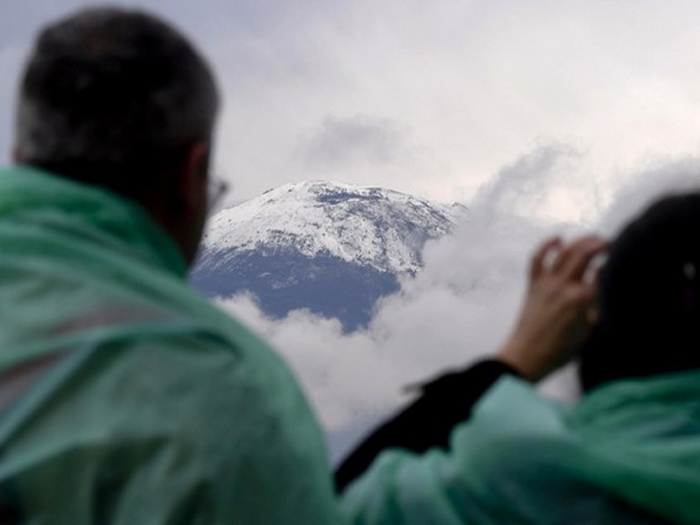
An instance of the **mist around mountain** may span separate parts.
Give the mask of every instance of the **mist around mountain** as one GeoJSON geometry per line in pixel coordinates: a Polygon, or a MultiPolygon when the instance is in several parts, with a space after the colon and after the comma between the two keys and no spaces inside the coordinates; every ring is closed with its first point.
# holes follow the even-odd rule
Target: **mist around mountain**
{"type": "MultiPolygon", "coordinates": [[[[453,233],[426,244],[422,254],[424,266],[412,276],[401,277],[401,292],[379,300],[372,320],[367,329],[345,334],[339,322],[300,309],[281,319],[271,319],[245,294],[215,302],[268,340],[287,362],[298,377],[324,427],[333,458],[337,460],[381,418],[410,401],[404,388],[433,378],[447,370],[456,370],[491,355],[505,339],[516,321],[526,288],[529,259],[538,244],[556,234],[566,240],[594,231],[612,238],[622,225],[658,195],[697,189],[700,161],[695,158],[678,160],[631,173],[628,182],[623,182],[602,202],[588,171],[576,171],[579,156],[569,147],[537,148],[500,171],[497,177],[469,201],[468,219],[455,227],[453,233]],[[563,221],[555,218],[543,219],[540,212],[559,200],[562,189],[576,194],[581,219],[563,221]]],[[[561,399],[577,398],[576,375],[571,368],[544,383],[543,390],[561,399]]]]}
{"type": "Polygon", "coordinates": [[[219,212],[211,221],[198,262],[191,276],[192,285],[211,297],[224,298],[248,292],[266,315],[279,320],[294,310],[305,309],[318,316],[339,319],[346,333],[365,327],[370,322],[378,299],[399,291],[401,277],[415,274],[423,266],[422,251],[426,242],[442,237],[453,230],[458,221],[467,214],[462,205],[446,206],[387,189],[359,187],[324,181],[312,181],[286,185],[269,191],[257,198],[219,212]]]}

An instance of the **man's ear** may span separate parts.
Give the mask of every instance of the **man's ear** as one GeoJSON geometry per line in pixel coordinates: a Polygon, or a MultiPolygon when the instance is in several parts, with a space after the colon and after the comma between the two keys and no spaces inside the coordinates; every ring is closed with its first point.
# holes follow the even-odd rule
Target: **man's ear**
{"type": "Polygon", "coordinates": [[[188,146],[181,164],[180,173],[178,184],[179,199],[182,207],[182,211],[185,218],[195,217],[205,213],[207,205],[207,178],[209,159],[209,147],[207,143],[203,141],[197,141],[188,146]]]}
{"type": "Polygon", "coordinates": [[[12,163],[17,164],[21,164],[23,161],[23,155],[21,150],[19,146],[16,146],[12,148],[11,153],[11,159],[12,163]]]}

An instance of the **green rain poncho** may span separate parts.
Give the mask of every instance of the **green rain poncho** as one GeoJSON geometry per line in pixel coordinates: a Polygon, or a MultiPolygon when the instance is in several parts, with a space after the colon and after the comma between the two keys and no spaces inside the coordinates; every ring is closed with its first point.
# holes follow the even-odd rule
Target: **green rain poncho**
{"type": "Polygon", "coordinates": [[[568,407],[545,400],[529,385],[514,378],[502,378],[478,404],[471,420],[452,433],[450,452],[434,450],[420,457],[401,451],[385,452],[365,475],[348,488],[344,500],[345,510],[361,525],[565,524],[618,525],[674,523],[700,523],[700,370],[648,379],[620,381],[604,386],[586,396],[576,407],[568,407]]]}
{"type": "Polygon", "coordinates": [[[184,263],[173,245],[138,208],[112,195],[26,168],[0,170],[0,519],[3,523],[160,525],[173,524],[341,524],[320,429],[288,369],[262,341],[186,287],[184,263]]]}

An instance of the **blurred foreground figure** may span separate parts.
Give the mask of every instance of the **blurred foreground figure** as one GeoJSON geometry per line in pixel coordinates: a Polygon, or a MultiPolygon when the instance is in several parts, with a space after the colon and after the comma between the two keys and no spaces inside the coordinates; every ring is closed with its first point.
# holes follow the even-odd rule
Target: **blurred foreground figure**
{"type": "Polygon", "coordinates": [[[186,287],[185,273],[197,250],[208,207],[208,164],[219,97],[212,74],[196,50],[180,34],[154,17],[137,11],[90,8],[46,28],[37,39],[22,82],[17,115],[15,167],[0,171],[0,415],[0,523],[85,524],[341,524],[321,433],[303,395],[285,365],[259,339],[186,287]]]}
{"type": "MultiPolygon", "coordinates": [[[[700,208],[700,193],[664,198],[627,227],[609,248],[609,257],[601,273],[597,301],[591,263],[602,248],[601,240],[590,236],[565,247],[557,239],[545,244],[533,258],[529,289],[518,327],[490,367],[512,365],[512,370],[490,371],[469,419],[449,433],[444,448],[417,455],[428,447],[411,445],[382,454],[366,474],[347,488],[343,504],[360,524],[504,524],[508,523],[625,524],[700,523],[700,208]],[[543,399],[529,383],[539,380],[578,354],[581,362],[580,377],[584,395],[577,405],[562,405],[543,399]]],[[[341,467],[338,477],[341,487],[351,482],[355,471],[366,469],[384,447],[397,447],[412,410],[420,412],[423,399],[371,437],[341,467]]],[[[444,405],[465,403],[457,387],[475,373],[475,367],[427,386],[425,397],[442,388],[444,405]]],[[[432,407],[436,410],[438,393],[433,393],[432,407]]]]}

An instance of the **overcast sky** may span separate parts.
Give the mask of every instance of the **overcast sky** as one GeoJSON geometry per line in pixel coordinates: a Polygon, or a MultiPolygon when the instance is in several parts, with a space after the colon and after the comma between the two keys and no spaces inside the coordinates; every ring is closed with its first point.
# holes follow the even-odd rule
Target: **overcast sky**
{"type": "MultiPolygon", "coordinates": [[[[210,59],[216,69],[226,101],[221,120],[216,162],[217,170],[236,185],[233,199],[247,199],[282,183],[314,178],[388,187],[443,201],[471,201],[480,187],[504,167],[542,146],[566,146],[576,153],[578,159],[557,175],[557,184],[548,190],[554,198],[539,212],[587,218],[590,206],[607,202],[611,189],[640,169],[679,156],[696,154],[700,143],[700,3],[694,0],[518,0],[213,0],[147,0],[127,3],[155,10],[185,30],[210,59]]],[[[12,102],[20,65],[30,45],[33,33],[43,23],[87,3],[79,0],[3,0],[0,29],[0,153],[10,150],[12,102]]]]}

